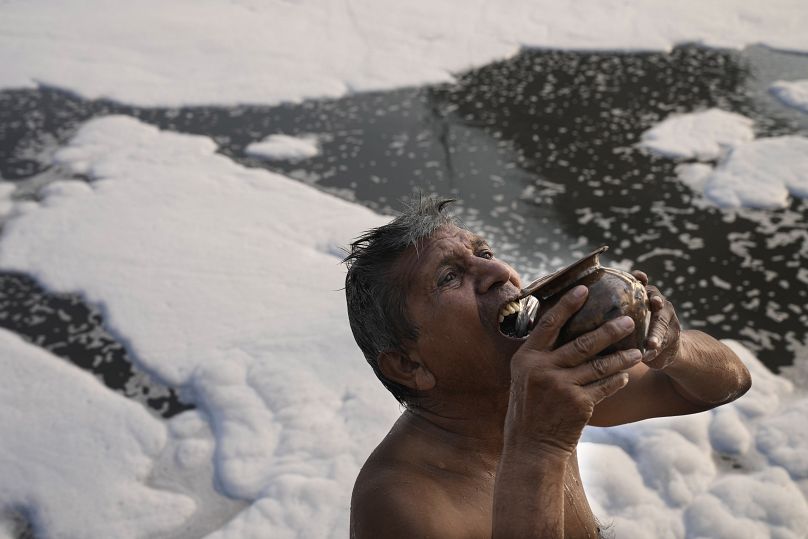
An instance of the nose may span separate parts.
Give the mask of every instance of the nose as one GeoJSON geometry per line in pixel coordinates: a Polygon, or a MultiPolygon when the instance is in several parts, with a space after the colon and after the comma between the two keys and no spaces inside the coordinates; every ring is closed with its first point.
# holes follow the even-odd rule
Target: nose
{"type": "Polygon", "coordinates": [[[520,285],[518,276],[514,270],[507,264],[497,259],[492,259],[478,258],[477,267],[478,265],[478,276],[477,281],[478,293],[485,293],[493,287],[500,286],[510,282],[518,288],[520,285]]]}

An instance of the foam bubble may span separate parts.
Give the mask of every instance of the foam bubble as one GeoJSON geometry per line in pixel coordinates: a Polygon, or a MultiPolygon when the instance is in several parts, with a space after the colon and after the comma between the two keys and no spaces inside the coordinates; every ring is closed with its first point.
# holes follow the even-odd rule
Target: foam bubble
{"type": "Polygon", "coordinates": [[[273,134],[258,142],[249,144],[244,150],[249,156],[272,161],[279,160],[285,160],[296,162],[311,158],[317,156],[320,151],[317,137],[313,136],[294,137],[280,134],[273,134]]]}
{"type": "Polygon", "coordinates": [[[0,88],[19,88],[43,84],[66,88],[89,99],[104,98],[146,106],[258,103],[269,104],[364,91],[451,81],[454,73],[511,56],[523,47],[627,50],[669,50],[677,43],[696,42],[719,47],[740,47],[761,42],[781,49],[808,50],[803,5],[791,0],[772,0],[765,7],[734,2],[609,0],[581,3],[515,0],[505,9],[492,3],[470,9],[464,1],[359,2],[338,10],[329,0],[310,0],[303,2],[212,1],[176,0],[169,7],[159,0],[112,4],[99,0],[64,0],[0,3],[0,88]]]}
{"type": "Polygon", "coordinates": [[[769,91],[785,104],[808,113],[808,79],[803,80],[787,81],[776,81],[770,86],[769,91]]]}

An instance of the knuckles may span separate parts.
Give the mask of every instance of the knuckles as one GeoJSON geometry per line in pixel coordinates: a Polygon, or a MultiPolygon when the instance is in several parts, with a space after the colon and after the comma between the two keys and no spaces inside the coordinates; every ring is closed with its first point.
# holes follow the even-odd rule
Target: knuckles
{"type": "Polygon", "coordinates": [[[615,376],[610,379],[606,380],[599,388],[600,397],[605,398],[613,394],[622,387],[623,383],[621,377],[615,376]]]}
{"type": "Polygon", "coordinates": [[[540,319],[537,325],[542,329],[551,329],[557,327],[560,317],[557,312],[551,310],[544,314],[540,319]]]}
{"type": "Polygon", "coordinates": [[[590,362],[591,367],[598,377],[602,377],[606,375],[609,370],[610,363],[610,359],[607,355],[607,357],[597,357],[590,362]]]}
{"type": "Polygon", "coordinates": [[[656,329],[658,333],[666,333],[670,324],[670,319],[667,317],[661,317],[657,320],[656,329]]]}
{"type": "MultiPolygon", "coordinates": [[[[641,358],[641,354],[640,356],[633,356],[639,358],[635,360],[632,356],[632,350],[624,350],[619,353],[619,361],[622,367],[627,367],[632,365],[641,358]]],[[[638,354],[639,350],[633,348],[633,354],[638,354]]]]}
{"type": "Polygon", "coordinates": [[[591,355],[594,351],[594,338],[591,333],[586,333],[576,337],[573,341],[573,346],[576,352],[582,355],[586,356],[591,355]]]}

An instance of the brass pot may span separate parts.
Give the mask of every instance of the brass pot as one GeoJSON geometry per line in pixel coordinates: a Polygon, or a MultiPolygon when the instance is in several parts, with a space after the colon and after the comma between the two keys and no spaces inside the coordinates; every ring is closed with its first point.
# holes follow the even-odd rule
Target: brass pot
{"type": "Polygon", "coordinates": [[[588,255],[568,266],[535,281],[523,289],[520,297],[534,296],[538,301],[538,312],[532,318],[534,324],[549,309],[559,301],[563,294],[578,284],[588,286],[589,293],[586,301],[582,308],[569,319],[562,329],[556,344],[561,345],[597,328],[605,322],[623,315],[628,315],[635,321],[635,328],[633,333],[612,346],[602,351],[601,354],[607,354],[615,351],[636,348],[643,351],[647,332],[649,315],[649,303],[645,288],[641,282],[625,271],[601,266],[598,256],[607,250],[608,246],[603,246],[588,255]]]}

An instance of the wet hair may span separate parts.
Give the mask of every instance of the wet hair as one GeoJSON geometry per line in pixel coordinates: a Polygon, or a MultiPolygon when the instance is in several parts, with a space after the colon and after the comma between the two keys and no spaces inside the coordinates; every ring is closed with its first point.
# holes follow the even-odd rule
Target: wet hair
{"type": "Polygon", "coordinates": [[[458,220],[443,210],[455,200],[431,196],[422,196],[406,205],[401,214],[387,224],[367,231],[351,243],[349,252],[343,261],[348,267],[345,284],[347,308],[351,330],[358,345],[378,378],[401,404],[406,405],[416,392],[412,389],[387,379],[380,370],[377,361],[379,354],[385,351],[394,351],[406,354],[406,344],[417,341],[418,329],[407,316],[406,299],[409,288],[406,275],[397,264],[402,254],[411,246],[417,249],[420,242],[429,237],[439,228],[446,225],[460,226],[458,220]]]}

